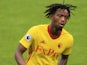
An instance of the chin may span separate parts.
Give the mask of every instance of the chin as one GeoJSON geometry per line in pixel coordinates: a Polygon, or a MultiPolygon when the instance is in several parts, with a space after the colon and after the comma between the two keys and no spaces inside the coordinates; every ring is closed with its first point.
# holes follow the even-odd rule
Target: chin
{"type": "Polygon", "coordinates": [[[55,29],[59,30],[62,30],[63,27],[58,27],[55,29]]]}

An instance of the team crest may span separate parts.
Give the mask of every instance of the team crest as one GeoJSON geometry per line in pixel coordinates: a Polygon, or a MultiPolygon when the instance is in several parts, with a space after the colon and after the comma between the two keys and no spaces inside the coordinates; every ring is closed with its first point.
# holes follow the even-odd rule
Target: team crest
{"type": "Polygon", "coordinates": [[[29,40],[30,42],[32,38],[30,34],[26,34],[25,39],[25,40],[29,42],[29,40]]]}
{"type": "Polygon", "coordinates": [[[62,44],[59,43],[58,46],[58,48],[61,48],[62,44]]]}

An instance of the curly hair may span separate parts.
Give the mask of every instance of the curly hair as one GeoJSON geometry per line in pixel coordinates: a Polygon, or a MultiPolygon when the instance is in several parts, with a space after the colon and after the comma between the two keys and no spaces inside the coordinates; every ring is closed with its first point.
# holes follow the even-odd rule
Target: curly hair
{"type": "Polygon", "coordinates": [[[75,10],[76,6],[69,4],[60,4],[54,3],[56,4],[52,4],[48,6],[46,6],[47,10],[45,11],[46,15],[44,15],[48,18],[50,18],[50,15],[54,14],[57,10],[58,9],[66,9],[68,11],[69,15],[68,17],[70,17],[71,10],[75,10]]]}

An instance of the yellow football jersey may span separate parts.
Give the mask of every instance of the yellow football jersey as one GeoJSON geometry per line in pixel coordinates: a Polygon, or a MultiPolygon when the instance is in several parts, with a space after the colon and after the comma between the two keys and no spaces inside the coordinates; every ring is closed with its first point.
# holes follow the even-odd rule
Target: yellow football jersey
{"type": "Polygon", "coordinates": [[[71,52],[73,43],[73,39],[72,35],[65,30],[63,29],[60,35],[61,36],[56,37],[58,38],[53,39],[49,32],[49,25],[47,24],[45,25],[41,25],[35,26],[30,29],[29,30],[26,34],[20,41],[21,44],[26,48],[28,48],[28,56],[27,60],[26,65],[58,65],[58,61],[59,55],[64,54],[65,55],[69,55],[71,52]]]}

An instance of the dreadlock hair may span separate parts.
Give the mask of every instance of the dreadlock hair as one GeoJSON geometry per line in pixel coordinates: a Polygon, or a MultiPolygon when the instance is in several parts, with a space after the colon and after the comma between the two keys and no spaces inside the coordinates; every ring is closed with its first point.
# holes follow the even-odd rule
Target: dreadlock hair
{"type": "Polygon", "coordinates": [[[74,6],[70,4],[60,4],[54,3],[56,4],[52,4],[48,6],[46,6],[47,10],[45,11],[46,15],[44,15],[48,18],[50,18],[50,15],[54,14],[57,10],[58,9],[66,9],[68,11],[69,15],[68,17],[70,17],[70,15],[71,11],[69,10],[75,10],[76,6],[74,6]]]}

